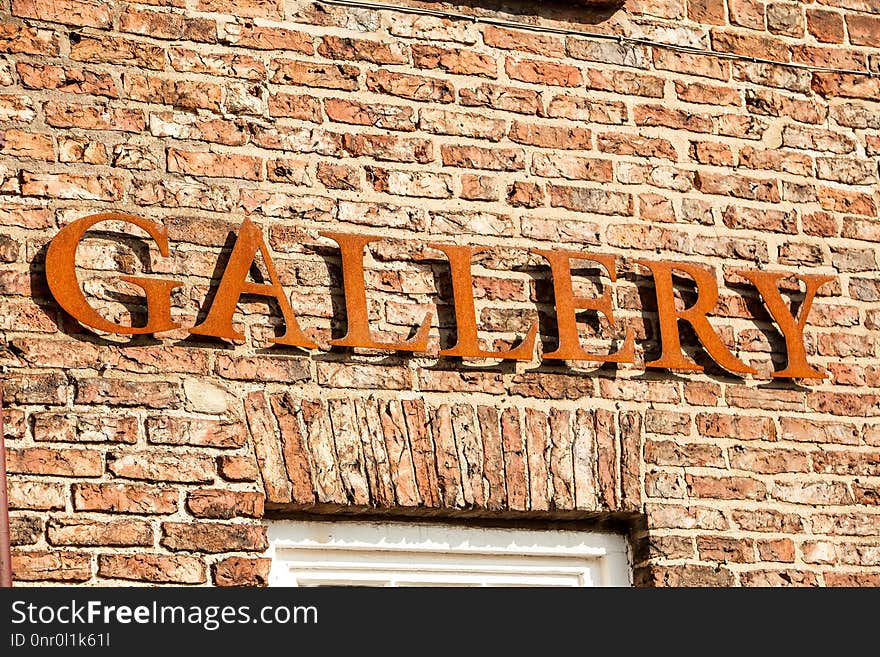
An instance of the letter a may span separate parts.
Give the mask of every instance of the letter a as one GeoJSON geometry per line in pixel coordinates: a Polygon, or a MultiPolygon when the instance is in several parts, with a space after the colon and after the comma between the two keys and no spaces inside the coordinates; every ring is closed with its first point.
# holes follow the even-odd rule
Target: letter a
{"type": "Polygon", "coordinates": [[[241,294],[250,294],[274,298],[279,304],[286,326],[286,333],[279,338],[272,339],[274,343],[305,348],[316,348],[316,344],[308,339],[302,332],[277,276],[276,269],[263,239],[261,231],[251,220],[246,219],[237,238],[208,314],[203,322],[190,330],[191,334],[210,336],[231,340],[244,340],[244,336],[233,329],[232,322],[241,294]],[[254,283],[247,280],[248,273],[258,251],[263,257],[271,284],[254,283]]]}

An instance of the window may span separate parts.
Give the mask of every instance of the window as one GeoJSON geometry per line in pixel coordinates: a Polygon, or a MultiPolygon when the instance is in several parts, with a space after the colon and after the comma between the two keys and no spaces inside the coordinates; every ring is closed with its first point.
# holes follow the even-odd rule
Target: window
{"type": "Polygon", "coordinates": [[[370,586],[631,586],[631,570],[627,543],[623,536],[606,533],[563,530],[534,530],[486,528],[436,523],[421,523],[283,520],[269,523],[271,565],[270,586],[313,586],[336,585],[370,586]]]}

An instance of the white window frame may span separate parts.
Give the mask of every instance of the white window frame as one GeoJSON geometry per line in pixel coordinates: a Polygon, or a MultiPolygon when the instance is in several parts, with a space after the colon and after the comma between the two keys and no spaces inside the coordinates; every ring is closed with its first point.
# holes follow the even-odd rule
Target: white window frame
{"type": "Polygon", "coordinates": [[[272,561],[269,586],[308,586],[331,585],[366,586],[606,586],[628,587],[632,585],[631,559],[627,540],[620,534],[566,530],[541,530],[489,528],[441,523],[328,520],[277,520],[268,522],[269,552],[272,561]]]}

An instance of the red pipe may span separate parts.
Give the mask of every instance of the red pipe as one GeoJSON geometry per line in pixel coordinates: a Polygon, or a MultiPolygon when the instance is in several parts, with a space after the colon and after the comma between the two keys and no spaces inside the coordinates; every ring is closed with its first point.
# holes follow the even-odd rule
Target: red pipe
{"type": "Polygon", "coordinates": [[[8,588],[12,586],[11,549],[11,537],[9,521],[6,470],[5,447],[2,389],[0,386],[0,588],[8,588]]]}

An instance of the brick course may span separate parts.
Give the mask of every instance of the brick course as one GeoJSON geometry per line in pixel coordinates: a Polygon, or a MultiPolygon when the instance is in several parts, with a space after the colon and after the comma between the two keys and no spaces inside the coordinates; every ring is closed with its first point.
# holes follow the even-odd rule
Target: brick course
{"type": "MultiPolygon", "coordinates": [[[[70,0],[11,0],[0,13],[0,327],[15,578],[28,583],[266,585],[268,569],[265,512],[354,509],[365,513],[616,521],[630,531],[638,585],[878,585],[880,537],[880,251],[880,79],[682,53],[668,49],[294,0],[171,3],[70,0]],[[301,352],[272,345],[281,317],[261,300],[243,297],[234,325],[246,340],[230,345],[189,335],[243,220],[259,224],[302,329],[323,349],[344,333],[339,251],[319,230],[380,235],[365,262],[369,316],[376,340],[402,342],[430,311],[429,354],[301,352]],[[484,349],[508,350],[537,318],[543,353],[555,349],[552,288],[548,268],[527,250],[559,248],[616,255],[619,282],[576,271],[576,289],[589,296],[611,287],[616,325],[583,317],[581,339],[588,352],[614,353],[630,327],[636,335],[636,365],[611,368],[584,363],[460,363],[436,357],[456,339],[446,263],[428,242],[485,246],[474,265],[474,296],[484,349]],[[172,314],[184,328],[130,341],[89,333],[62,312],[49,296],[42,271],[46,245],[59,229],[84,215],[108,211],[131,212],[169,227],[169,258],[119,227],[101,226],[79,248],[79,278],[94,307],[113,322],[141,322],[145,310],[119,275],[153,275],[184,281],[172,296],[172,314]],[[658,350],[657,302],[639,259],[677,260],[714,266],[722,293],[710,321],[727,346],[759,374],[738,380],[689,348],[706,373],[643,371],[658,350]],[[805,331],[808,360],[830,374],[823,381],[768,382],[785,361],[785,343],[756,293],[735,270],[749,268],[836,277],[819,291],[805,331]]],[[[880,63],[880,9],[875,2],[630,1],[615,12],[563,6],[551,14],[535,5],[533,20],[789,62],[865,70],[880,63]],[[606,18],[593,25],[583,17],[601,11],[606,18]]]]}

